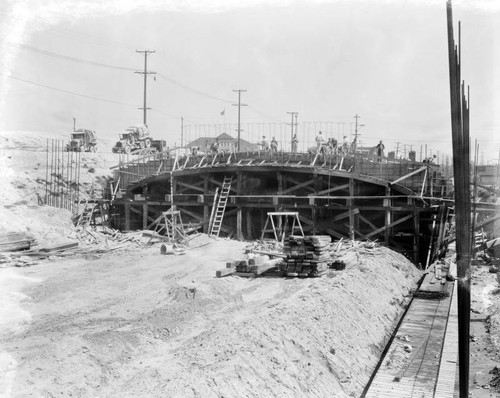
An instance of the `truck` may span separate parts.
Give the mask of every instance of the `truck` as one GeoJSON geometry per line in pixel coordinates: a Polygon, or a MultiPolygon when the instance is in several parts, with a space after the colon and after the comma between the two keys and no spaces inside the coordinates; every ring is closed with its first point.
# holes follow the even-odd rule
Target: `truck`
{"type": "Polygon", "coordinates": [[[92,152],[96,152],[97,148],[97,142],[96,138],[95,131],[84,129],[77,129],[71,133],[71,137],[70,141],[66,146],[67,151],[92,152]]]}
{"type": "Polygon", "coordinates": [[[116,143],[112,150],[114,154],[115,153],[130,153],[134,150],[138,149],[142,149],[151,147],[151,141],[149,129],[144,125],[138,125],[136,126],[131,126],[119,133],[119,139],[116,143]]]}

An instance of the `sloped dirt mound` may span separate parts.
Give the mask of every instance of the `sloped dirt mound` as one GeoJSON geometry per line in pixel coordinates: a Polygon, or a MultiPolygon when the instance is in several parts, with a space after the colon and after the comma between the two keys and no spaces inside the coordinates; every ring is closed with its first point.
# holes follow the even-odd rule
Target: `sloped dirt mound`
{"type": "Polygon", "coordinates": [[[184,256],[161,256],[158,247],[139,249],[118,255],[110,254],[93,261],[74,259],[18,271],[39,278],[41,282],[25,291],[30,299],[21,304],[31,315],[31,322],[15,334],[0,334],[0,341],[11,357],[7,367],[15,370],[11,385],[18,395],[70,395],[78,396],[261,397],[359,396],[375,366],[402,309],[402,303],[420,276],[420,272],[402,256],[382,247],[377,247],[369,254],[355,253],[351,247],[338,254],[347,265],[344,271],[331,271],[320,278],[297,279],[269,278],[246,279],[238,277],[214,278],[215,272],[227,261],[241,258],[245,244],[240,241],[197,239],[184,256]]]}

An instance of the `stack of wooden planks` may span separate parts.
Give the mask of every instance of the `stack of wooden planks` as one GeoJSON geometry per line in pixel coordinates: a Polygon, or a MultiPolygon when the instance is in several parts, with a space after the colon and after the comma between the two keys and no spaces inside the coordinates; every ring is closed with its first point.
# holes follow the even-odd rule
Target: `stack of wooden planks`
{"type": "Polygon", "coordinates": [[[281,258],[269,259],[269,256],[265,255],[258,255],[247,260],[240,260],[228,262],[226,264],[226,269],[216,270],[216,277],[221,277],[229,275],[232,275],[244,277],[252,277],[259,276],[267,272],[275,270],[280,262],[282,261],[281,258]]]}
{"type": "Polygon", "coordinates": [[[286,257],[280,265],[280,270],[290,277],[313,277],[318,276],[325,272],[331,262],[330,251],[331,236],[326,235],[298,236],[290,235],[284,245],[284,252],[286,257]]]}
{"type": "Polygon", "coordinates": [[[28,235],[24,232],[14,232],[10,233],[0,234],[0,252],[11,252],[15,251],[30,250],[31,246],[35,241],[33,237],[28,235]]]}

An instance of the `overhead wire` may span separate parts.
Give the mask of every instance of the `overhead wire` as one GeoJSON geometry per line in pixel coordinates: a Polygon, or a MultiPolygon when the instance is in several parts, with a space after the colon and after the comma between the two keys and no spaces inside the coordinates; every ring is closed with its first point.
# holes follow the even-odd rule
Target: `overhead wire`
{"type": "Polygon", "coordinates": [[[137,107],[139,105],[135,104],[127,103],[118,101],[101,98],[83,94],[68,90],[58,88],[46,85],[28,80],[20,78],[10,74],[4,73],[0,71],[0,75],[6,76],[8,78],[34,85],[56,91],[68,94],[82,97],[99,101],[116,104],[120,105],[131,106],[137,107]]]}
{"type": "Polygon", "coordinates": [[[19,43],[16,43],[8,41],[4,41],[7,45],[13,46],[20,49],[30,51],[39,54],[52,57],[66,60],[95,66],[108,68],[113,69],[129,71],[137,71],[137,68],[131,68],[114,65],[107,64],[83,59],[53,52],[36,48],[19,43]]]}

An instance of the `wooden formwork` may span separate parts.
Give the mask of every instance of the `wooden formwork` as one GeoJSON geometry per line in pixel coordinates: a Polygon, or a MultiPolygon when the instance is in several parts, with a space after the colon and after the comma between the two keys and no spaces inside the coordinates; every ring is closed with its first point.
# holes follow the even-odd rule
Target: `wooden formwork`
{"type": "Polygon", "coordinates": [[[268,212],[294,211],[298,213],[305,232],[309,234],[330,234],[334,239],[346,238],[381,241],[408,255],[416,263],[425,263],[430,239],[437,239],[437,233],[433,236],[432,230],[433,217],[438,211],[425,196],[430,192],[431,168],[415,163],[378,163],[354,158],[336,159],[327,157],[311,159],[306,154],[290,156],[285,154],[252,156],[248,153],[211,159],[186,158],[182,160],[157,158],[141,165],[141,161],[120,166],[119,171],[126,190],[123,198],[113,201],[120,214],[118,227],[128,230],[149,227],[162,211],[174,205],[181,211],[184,219],[207,232],[208,222],[216,188],[220,188],[225,176],[232,176],[233,180],[221,233],[241,239],[255,239],[260,236],[268,212]],[[354,171],[362,171],[372,165],[372,175],[354,171]],[[137,173],[133,181],[130,177],[134,167],[137,173]],[[343,169],[347,165],[350,171],[343,169]]]}

